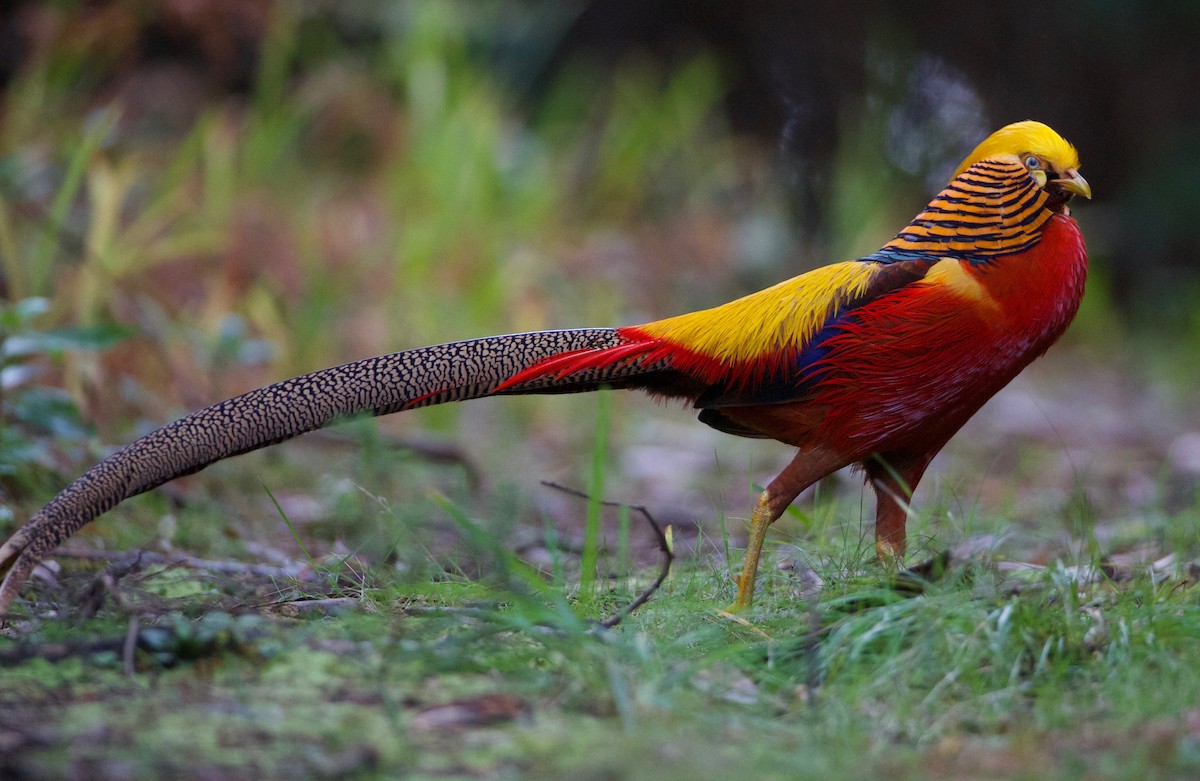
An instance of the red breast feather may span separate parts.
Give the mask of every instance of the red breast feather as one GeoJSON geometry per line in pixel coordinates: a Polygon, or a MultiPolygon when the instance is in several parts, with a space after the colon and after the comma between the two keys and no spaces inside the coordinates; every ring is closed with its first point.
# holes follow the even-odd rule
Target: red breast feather
{"type": "Polygon", "coordinates": [[[856,457],[896,450],[924,452],[942,445],[986,401],[1057,340],[1076,313],[1083,293],[1087,251],[1075,220],[1056,214],[1047,224],[1041,241],[1029,250],[981,264],[963,266],[981,286],[990,301],[966,300],[948,284],[915,284],[867,304],[851,313],[823,345],[828,353],[811,367],[818,379],[809,400],[828,409],[820,427],[820,438],[839,452],[856,457]]]}

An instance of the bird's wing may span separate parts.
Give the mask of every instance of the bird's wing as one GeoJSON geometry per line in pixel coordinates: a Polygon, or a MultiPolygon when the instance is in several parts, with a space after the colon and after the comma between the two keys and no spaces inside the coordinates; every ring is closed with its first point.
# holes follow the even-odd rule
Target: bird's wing
{"type": "Polygon", "coordinates": [[[789,402],[804,395],[803,378],[807,366],[820,357],[821,342],[840,319],[867,303],[924,278],[933,261],[915,256],[887,262],[845,262],[823,267],[723,305],[638,326],[616,329],[622,343],[615,346],[566,352],[526,369],[502,384],[498,390],[518,392],[537,384],[543,393],[547,382],[573,386],[582,381],[641,387],[666,394],[691,398],[701,408],[789,402]]]}

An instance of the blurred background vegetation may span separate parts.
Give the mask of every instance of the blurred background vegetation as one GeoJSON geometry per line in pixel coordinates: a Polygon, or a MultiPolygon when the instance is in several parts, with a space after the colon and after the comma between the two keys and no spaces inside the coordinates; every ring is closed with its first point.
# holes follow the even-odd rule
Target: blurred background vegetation
{"type": "MultiPolygon", "coordinates": [[[[1057,410],[1099,426],[1090,401],[1138,430],[1112,429],[1139,442],[1139,475],[1194,499],[1200,446],[1192,409],[1200,348],[1200,93],[1196,89],[1200,3],[1064,3],[884,3],[686,0],[408,2],[219,0],[63,1],[6,3],[0,14],[0,510],[2,533],[107,449],[196,407],[294,374],[403,348],[502,332],[638,322],[721,302],[821,264],[873,251],[912,216],[977,141],[1003,123],[1031,117],[1047,121],[1077,145],[1097,200],[1077,207],[1093,261],[1086,306],[1067,341],[1077,360],[1058,359],[1049,372],[1082,374],[1040,412],[1053,429],[1057,410]]],[[[736,506],[786,453],[692,431],[689,412],[617,400],[613,496],[678,504],[688,518],[736,506]],[[713,462],[733,475],[711,482],[713,462]]],[[[595,401],[517,399],[435,409],[381,423],[386,436],[454,445],[453,461],[484,464],[492,481],[574,480],[587,472],[595,401]]],[[[328,445],[211,471],[199,495],[218,499],[251,493],[261,514],[260,469],[273,469],[299,486],[285,506],[303,521],[303,498],[316,495],[312,519],[335,519],[344,534],[430,489],[470,492],[473,470],[430,468],[427,458],[363,461],[380,434],[365,427],[357,450],[328,445]],[[389,485],[399,472],[412,473],[406,490],[389,485]]],[[[177,534],[159,521],[177,495],[155,499],[128,543],[177,534]]],[[[1064,518],[1091,501],[1069,486],[1053,502],[1064,518]]],[[[1034,482],[1046,471],[1037,461],[1011,467],[1034,482]]],[[[1103,496],[1131,495],[1123,478],[1103,496]]]]}

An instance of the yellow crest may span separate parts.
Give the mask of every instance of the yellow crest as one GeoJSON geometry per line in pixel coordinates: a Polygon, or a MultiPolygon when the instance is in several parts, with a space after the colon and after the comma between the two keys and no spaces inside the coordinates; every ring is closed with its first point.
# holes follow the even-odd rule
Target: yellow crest
{"type": "Polygon", "coordinates": [[[1057,171],[1079,168],[1079,159],[1075,148],[1054,130],[1041,122],[1029,120],[1008,125],[996,131],[977,146],[954,173],[952,180],[972,165],[986,159],[995,159],[1013,155],[1020,159],[1030,155],[1036,156],[1048,163],[1057,171]]]}

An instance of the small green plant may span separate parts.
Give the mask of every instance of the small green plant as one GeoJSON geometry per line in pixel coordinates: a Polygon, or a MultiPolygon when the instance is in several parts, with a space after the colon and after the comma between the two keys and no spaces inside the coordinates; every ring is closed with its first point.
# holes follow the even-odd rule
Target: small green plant
{"type": "MultiPolygon", "coordinates": [[[[0,303],[0,490],[20,495],[40,489],[45,476],[55,471],[62,448],[76,448],[91,435],[91,430],[81,417],[77,406],[68,393],[46,381],[51,367],[67,353],[75,351],[104,352],[130,335],[130,329],[116,324],[81,327],[44,328],[40,325],[51,308],[46,298],[32,297],[11,303],[0,303]]],[[[81,454],[75,452],[72,461],[78,461],[81,454]]]]}

